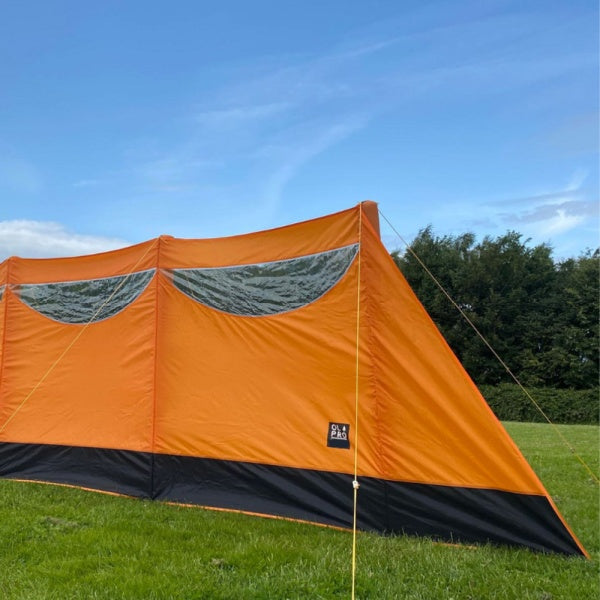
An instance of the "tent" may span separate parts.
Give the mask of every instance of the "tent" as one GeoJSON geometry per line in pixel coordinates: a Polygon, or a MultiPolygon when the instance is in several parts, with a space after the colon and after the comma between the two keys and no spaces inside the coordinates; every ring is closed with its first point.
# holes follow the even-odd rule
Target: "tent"
{"type": "Polygon", "coordinates": [[[345,528],[353,527],[353,480],[358,481],[357,528],[364,530],[432,536],[439,540],[499,543],[564,554],[587,555],[543,486],[477,390],[380,242],[377,204],[365,202],[349,210],[281,228],[223,239],[176,239],[167,235],[124,249],[90,256],[50,259],[11,258],[0,265],[0,477],[66,484],[147,498],[296,519],[345,528]]]}

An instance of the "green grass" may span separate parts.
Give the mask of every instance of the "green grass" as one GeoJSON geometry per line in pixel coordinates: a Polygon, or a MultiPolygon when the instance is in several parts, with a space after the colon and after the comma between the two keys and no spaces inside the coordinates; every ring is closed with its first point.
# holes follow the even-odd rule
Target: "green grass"
{"type": "MultiPolygon", "coordinates": [[[[351,534],[304,524],[134,500],[48,485],[0,480],[0,598],[7,599],[183,599],[322,599],[350,597],[351,534]]],[[[496,547],[451,547],[416,538],[387,538],[362,532],[358,537],[357,598],[445,600],[455,599],[580,600],[599,598],[599,487],[564,446],[549,426],[541,424],[507,423],[507,428],[544,482],[562,512],[592,556],[592,561],[496,547]]],[[[559,427],[597,474],[598,470],[598,426],[563,426],[559,427]]]]}

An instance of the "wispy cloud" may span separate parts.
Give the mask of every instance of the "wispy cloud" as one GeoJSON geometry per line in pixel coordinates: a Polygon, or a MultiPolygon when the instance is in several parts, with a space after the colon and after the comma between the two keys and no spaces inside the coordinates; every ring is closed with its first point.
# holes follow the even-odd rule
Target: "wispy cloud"
{"type": "Polygon", "coordinates": [[[478,228],[484,226],[489,230],[505,228],[514,229],[541,241],[554,239],[586,224],[598,223],[599,213],[599,205],[586,188],[587,172],[577,169],[565,186],[558,190],[520,195],[502,200],[497,200],[480,205],[480,218],[468,220],[469,226],[478,228]]]}
{"type": "MultiPolygon", "coordinates": [[[[395,22],[366,23],[359,31],[347,32],[322,52],[257,57],[218,67],[219,87],[209,87],[188,101],[188,106],[171,115],[171,124],[163,122],[154,139],[131,140],[134,151],[123,157],[118,198],[135,198],[170,218],[163,207],[165,194],[182,214],[203,202],[215,207],[214,213],[246,211],[245,219],[262,215],[259,226],[270,226],[269,216],[282,212],[290,182],[299,180],[313,161],[374,123],[379,126],[388,116],[397,124],[403,114],[407,122],[423,109],[420,103],[443,97],[443,110],[452,103],[475,105],[480,99],[521,89],[528,101],[537,98],[545,81],[560,80],[568,73],[594,66],[596,58],[582,53],[581,49],[539,52],[536,45],[547,43],[543,17],[529,20],[521,14],[507,15],[493,6],[471,2],[456,9],[435,5],[403,10],[395,22]]],[[[572,194],[568,188],[540,192],[501,202],[501,206],[486,206],[479,218],[499,225],[549,223],[563,210],[561,227],[574,226],[580,207],[563,203],[586,201],[580,185],[572,194]],[[553,204],[553,212],[543,207],[553,204]]]]}
{"type": "Polygon", "coordinates": [[[284,157],[277,169],[269,176],[262,194],[262,198],[268,208],[272,210],[278,205],[281,200],[283,191],[286,185],[306,163],[328,149],[364,127],[367,119],[357,117],[352,118],[334,123],[323,129],[314,137],[304,140],[299,144],[295,144],[289,152],[282,151],[284,157]]]}
{"type": "MultiPolygon", "coordinates": [[[[494,16],[475,10],[475,16],[461,21],[452,19],[450,25],[438,26],[434,17],[426,11],[420,15],[420,25],[411,30],[404,25],[405,34],[401,36],[388,35],[386,24],[371,24],[368,34],[343,41],[322,54],[283,57],[245,66],[242,71],[223,72],[227,83],[200,102],[201,109],[193,108],[189,121],[195,125],[186,141],[170,154],[185,163],[197,158],[216,155],[225,166],[237,169],[240,161],[247,161],[245,168],[254,171],[257,148],[273,146],[288,131],[291,136],[284,142],[291,152],[272,159],[272,180],[288,181],[284,174],[291,162],[297,165],[295,172],[310,160],[290,161],[289,154],[316,156],[295,133],[298,127],[304,127],[311,142],[323,137],[324,122],[335,128],[340,121],[351,123],[346,129],[350,136],[375,118],[408,102],[413,102],[436,88],[442,88],[448,100],[500,92],[556,76],[590,63],[590,57],[576,54],[549,57],[543,60],[510,54],[511,40],[534,34],[522,19],[494,16]],[[316,113],[322,117],[318,125],[313,117],[316,113]],[[464,38],[470,43],[457,44],[456,40],[464,38]],[[446,53],[438,53],[441,46],[449,48],[446,53]],[[353,126],[358,121],[363,122],[361,127],[353,126]]],[[[346,136],[331,136],[332,146],[346,136]]]]}
{"type": "Polygon", "coordinates": [[[256,65],[243,75],[232,77],[232,82],[218,90],[192,110],[186,121],[190,123],[187,138],[132,167],[140,186],[157,191],[191,194],[210,187],[214,198],[219,196],[216,186],[230,192],[232,185],[240,184],[246,201],[252,202],[253,212],[263,214],[265,219],[276,210],[286,186],[312,159],[366,126],[373,111],[366,109],[363,103],[352,101],[352,97],[364,95],[364,90],[350,85],[338,71],[347,69],[355,60],[386,49],[392,41],[384,41],[308,58],[291,57],[287,63],[265,71],[262,65],[256,65]]]}
{"type": "Polygon", "coordinates": [[[599,207],[597,201],[587,198],[583,187],[588,174],[582,170],[578,170],[573,175],[568,183],[563,189],[552,192],[537,194],[507,201],[505,204],[521,206],[522,210],[507,212],[502,212],[498,215],[502,222],[512,227],[527,226],[532,226],[539,236],[554,236],[562,234],[573,229],[592,218],[598,218],[599,207]]]}
{"type": "Polygon", "coordinates": [[[530,206],[541,202],[549,204],[560,204],[567,198],[579,197],[584,191],[581,187],[575,190],[565,188],[558,191],[533,194],[525,196],[492,201],[485,204],[490,207],[521,206],[530,206]]]}
{"type": "Polygon", "coordinates": [[[560,234],[576,227],[591,218],[598,216],[598,206],[596,202],[580,200],[567,200],[559,203],[542,204],[535,207],[531,210],[515,214],[505,214],[501,215],[503,221],[511,226],[536,225],[540,235],[550,236],[560,234]]]}
{"type": "Polygon", "coordinates": [[[256,105],[236,106],[227,108],[201,111],[194,116],[194,120],[198,123],[204,126],[221,128],[226,127],[240,126],[248,122],[271,118],[291,108],[291,104],[287,102],[276,102],[256,105]]]}
{"type": "Polygon", "coordinates": [[[186,152],[184,148],[177,154],[164,156],[141,164],[136,167],[136,175],[148,183],[150,187],[157,190],[174,189],[182,189],[190,186],[208,171],[221,167],[221,162],[198,156],[191,150],[186,152]]]}
{"type": "Polygon", "coordinates": [[[14,220],[10,221],[0,221],[0,261],[11,255],[32,258],[39,258],[91,254],[119,248],[128,245],[126,241],[119,239],[73,233],[60,223],[26,220],[14,220]]]}
{"type": "Polygon", "coordinates": [[[566,209],[558,208],[551,218],[547,219],[543,222],[543,226],[540,231],[540,235],[553,236],[563,234],[573,229],[581,224],[586,220],[586,216],[575,214],[569,214],[566,209]]]}
{"type": "Polygon", "coordinates": [[[103,180],[97,179],[82,179],[73,183],[72,186],[74,188],[90,188],[98,186],[103,184],[103,180]]]}

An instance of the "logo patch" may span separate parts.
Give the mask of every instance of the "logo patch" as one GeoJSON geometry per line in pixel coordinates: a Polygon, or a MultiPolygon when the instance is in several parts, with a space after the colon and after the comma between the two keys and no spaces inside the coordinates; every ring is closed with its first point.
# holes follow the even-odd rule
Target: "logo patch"
{"type": "Polygon", "coordinates": [[[345,423],[340,423],[330,422],[328,431],[327,444],[328,447],[350,449],[349,436],[350,425],[345,423]]]}

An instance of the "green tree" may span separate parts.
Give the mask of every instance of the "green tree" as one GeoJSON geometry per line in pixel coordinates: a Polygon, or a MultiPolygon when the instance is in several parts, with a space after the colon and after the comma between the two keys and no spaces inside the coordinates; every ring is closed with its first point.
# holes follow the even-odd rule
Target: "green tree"
{"type": "Polygon", "coordinates": [[[594,253],[589,251],[577,258],[564,261],[557,266],[557,304],[555,314],[556,323],[553,331],[551,352],[547,358],[547,363],[550,367],[554,384],[563,387],[582,388],[598,386],[599,340],[599,320],[600,304],[599,300],[600,256],[597,249],[594,253]]]}
{"type": "Polygon", "coordinates": [[[435,237],[431,227],[421,230],[411,245],[412,252],[393,253],[394,259],[456,354],[478,384],[497,384],[508,379],[502,366],[451,304],[419,262],[423,262],[511,369],[525,385],[582,388],[598,386],[598,251],[555,265],[551,248],[545,244],[529,247],[520,234],[512,231],[496,238],[487,237],[477,244],[472,233],[455,236],[435,237]]]}

